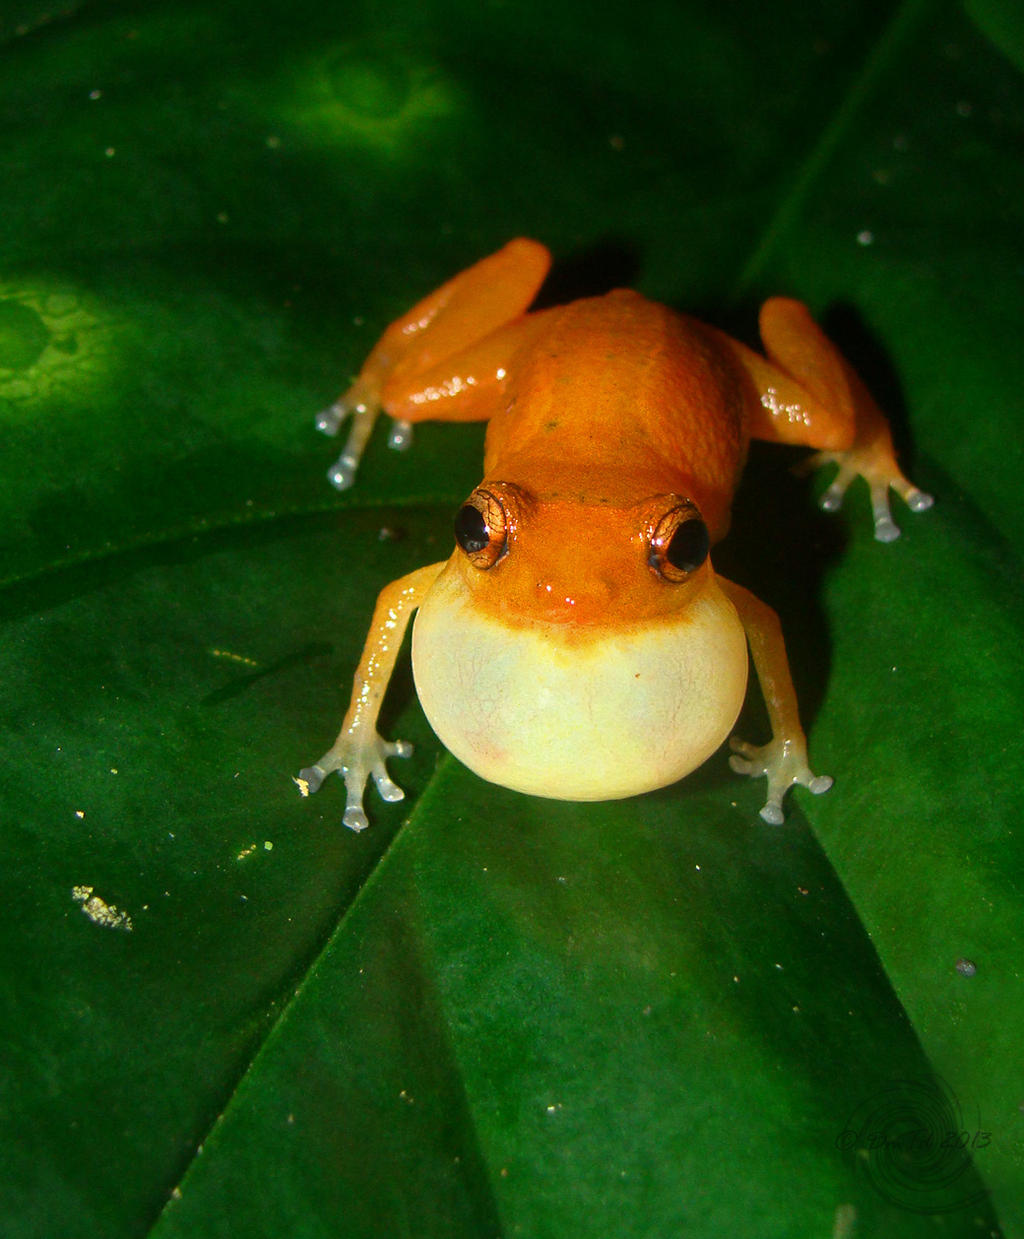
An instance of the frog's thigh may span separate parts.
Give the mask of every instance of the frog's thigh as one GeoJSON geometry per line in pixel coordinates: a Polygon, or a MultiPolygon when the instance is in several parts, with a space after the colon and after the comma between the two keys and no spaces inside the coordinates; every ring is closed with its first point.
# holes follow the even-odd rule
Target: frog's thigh
{"type": "Polygon", "coordinates": [[[523,316],[550,268],[550,254],[542,244],[520,237],[452,278],[388,327],[367,365],[378,364],[381,385],[411,383],[417,375],[428,373],[440,362],[461,353],[501,327],[523,316]]]}
{"type": "Polygon", "coordinates": [[[433,420],[454,422],[488,420],[496,410],[516,353],[542,326],[546,319],[546,311],[519,316],[515,321],[501,325],[484,338],[424,369],[411,371],[404,367],[385,383],[382,393],[382,407],[395,421],[410,422],[433,420]]]}
{"type": "Polygon", "coordinates": [[[857,408],[849,367],[800,302],[774,297],[761,310],[760,327],[767,358],[723,334],[719,337],[727,346],[753,386],[746,393],[750,433],[753,438],[838,452],[850,447],[856,434],[857,408]]]}
{"type": "Polygon", "coordinates": [[[764,302],[759,317],[759,328],[765,350],[771,362],[797,382],[823,412],[813,417],[805,443],[820,450],[845,450],[862,434],[866,423],[884,422],[884,417],[852,367],[814,319],[805,305],[795,299],[776,297],[764,302]]]}

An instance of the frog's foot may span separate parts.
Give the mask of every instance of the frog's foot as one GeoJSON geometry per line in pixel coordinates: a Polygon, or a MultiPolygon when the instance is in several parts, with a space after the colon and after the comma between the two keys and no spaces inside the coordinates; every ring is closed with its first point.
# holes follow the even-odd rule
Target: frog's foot
{"type": "MultiPolygon", "coordinates": [[[[338,433],[342,423],[348,418],[352,419],[348,437],[343,450],[328,472],[329,481],[338,490],[348,489],[353,484],[359,464],[372,432],[374,424],[381,411],[378,385],[361,377],[334,403],[316,415],[315,423],[318,430],[332,437],[338,433]]],[[[405,450],[412,442],[412,427],[410,422],[394,419],[388,441],[392,449],[405,450]]]]}
{"type": "Polygon", "coordinates": [[[828,464],[838,464],[838,473],[820,499],[821,509],[832,512],[840,508],[849,485],[858,477],[863,477],[869,486],[875,536],[880,542],[891,542],[900,536],[900,530],[893,518],[890,506],[889,491],[893,490],[902,498],[912,512],[920,513],[931,507],[934,501],[932,496],[916,487],[899,469],[891,453],[883,454],[880,460],[878,453],[854,447],[846,452],[818,452],[801,465],[801,472],[809,472],[828,464]]]}
{"type": "Polygon", "coordinates": [[[413,425],[409,420],[393,419],[388,439],[388,445],[392,450],[405,451],[411,446],[413,435],[413,425]]]}
{"type": "Polygon", "coordinates": [[[404,799],[404,791],[390,779],[384,764],[389,757],[410,757],[413,746],[405,741],[387,742],[375,733],[369,743],[359,741],[344,732],[332,749],[311,766],[301,770],[295,781],[304,796],[316,792],[329,774],[337,769],[345,780],[347,800],[343,820],[345,826],[356,832],[364,830],[369,824],[363,805],[364,790],[369,779],[373,778],[380,796],[387,802],[396,802],[404,799]]]}
{"type": "Polygon", "coordinates": [[[763,746],[752,745],[733,736],[729,742],[734,754],[729,759],[730,766],[735,772],[753,777],[766,776],[768,781],[768,799],[759,812],[762,819],[775,826],[783,823],[782,801],[787,791],[794,785],[804,786],[814,794],[823,794],[833,785],[832,776],[815,776],[807,764],[806,747],[802,742],[775,739],[763,746]]]}
{"type": "Polygon", "coordinates": [[[346,490],[353,484],[360,461],[380,411],[379,394],[376,386],[358,378],[347,391],[329,407],[317,414],[315,423],[318,430],[332,437],[336,435],[345,419],[351,417],[351,425],[344,449],[328,471],[328,479],[337,490],[346,490]]]}

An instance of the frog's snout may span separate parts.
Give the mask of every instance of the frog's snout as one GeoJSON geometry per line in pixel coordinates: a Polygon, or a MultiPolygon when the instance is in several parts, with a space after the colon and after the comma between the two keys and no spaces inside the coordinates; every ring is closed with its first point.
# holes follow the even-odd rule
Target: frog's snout
{"type": "Polygon", "coordinates": [[[600,577],[589,580],[584,588],[569,585],[549,577],[536,582],[534,600],[534,617],[542,622],[556,624],[590,624],[598,622],[604,617],[617,592],[616,581],[600,577]]]}

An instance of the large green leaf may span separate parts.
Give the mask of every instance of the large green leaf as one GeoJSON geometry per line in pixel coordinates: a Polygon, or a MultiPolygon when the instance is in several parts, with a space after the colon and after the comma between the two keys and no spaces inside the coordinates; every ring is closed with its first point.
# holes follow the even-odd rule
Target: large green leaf
{"type": "Polygon", "coordinates": [[[20,2],[1,14],[0,397],[5,764],[0,823],[3,870],[0,1230],[6,1236],[415,1236],[1024,1235],[1021,757],[1021,446],[1016,409],[1021,308],[1024,92],[1017,6],[1009,0],[942,3],[487,5],[441,0],[387,6],[20,2]],[[781,611],[817,765],[837,777],[828,797],[793,796],[783,828],[759,821],[759,790],[731,776],[721,754],[680,786],[619,804],[581,806],[532,800],[485,785],[444,754],[421,715],[406,667],[390,692],[385,730],[415,742],[401,807],[370,803],[374,828],[357,837],[341,828],[341,784],[302,801],[288,777],[323,749],[335,730],[377,589],[449,548],[451,509],[478,478],[480,428],[424,426],[404,457],[374,441],[356,489],[338,498],[322,478],[332,452],[311,427],[386,322],[439,281],[516,234],[537,235],[557,253],[553,296],[627,283],[751,338],[757,300],[773,291],[803,296],[825,320],[891,411],[915,478],[939,498],[890,548],[873,543],[862,494],[840,518],[820,516],[782,451],[757,450],[719,565],[781,611]]]}

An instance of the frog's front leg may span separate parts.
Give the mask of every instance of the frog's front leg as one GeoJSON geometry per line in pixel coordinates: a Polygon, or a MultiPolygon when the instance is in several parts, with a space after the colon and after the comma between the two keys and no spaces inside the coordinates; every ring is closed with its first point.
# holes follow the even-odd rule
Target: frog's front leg
{"type": "Polygon", "coordinates": [[[736,772],[754,777],[767,776],[768,797],[760,812],[761,817],[772,825],[783,822],[782,800],[791,786],[800,785],[819,795],[833,786],[831,776],[815,776],[808,764],[806,737],[799,719],[798,706],[778,617],[772,609],[743,588],[718,576],[717,580],[736,609],[747,636],[754,665],[768,711],[773,736],[767,745],[755,746],[733,736],[730,742],[734,752],[729,764],[736,772]]]}
{"type": "Polygon", "coordinates": [[[368,823],[363,804],[364,789],[372,776],[382,799],[391,802],[401,800],[405,793],[388,777],[385,762],[391,756],[408,757],[412,747],[404,741],[388,742],[377,733],[378,715],[409,620],[445,564],[437,563],[417,570],[385,587],[379,595],[365,646],[355,677],[350,705],[337,739],[329,751],[311,766],[302,770],[295,781],[304,795],[317,791],[328,774],[336,770],[344,777],[347,795],[343,823],[355,832],[365,829],[368,823]]]}

